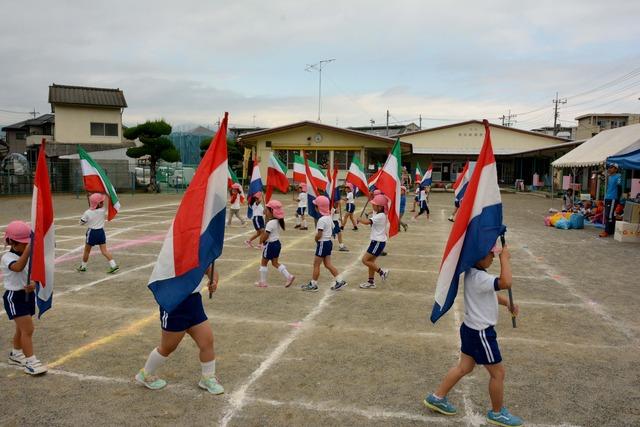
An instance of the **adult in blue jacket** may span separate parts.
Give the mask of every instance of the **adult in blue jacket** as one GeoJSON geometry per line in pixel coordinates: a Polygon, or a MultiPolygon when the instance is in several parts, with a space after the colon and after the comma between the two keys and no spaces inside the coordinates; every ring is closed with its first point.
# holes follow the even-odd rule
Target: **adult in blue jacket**
{"type": "Polygon", "coordinates": [[[621,177],[618,171],[618,166],[615,162],[608,165],[607,173],[608,177],[605,198],[605,207],[604,218],[605,230],[600,235],[600,237],[607,237],[614,234],[615,230],[615,207],[619,202],[619,198],[621,182],[621,177]]]}

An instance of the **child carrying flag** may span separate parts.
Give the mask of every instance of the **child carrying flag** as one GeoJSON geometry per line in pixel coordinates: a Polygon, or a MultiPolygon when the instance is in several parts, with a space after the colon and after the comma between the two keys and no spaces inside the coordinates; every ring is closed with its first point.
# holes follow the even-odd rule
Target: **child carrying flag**
{"type": "Polygon", "coordinates": [[[265,228],[264,207],[262,204],[262,196],[263,194],[260,190],[252,195],[249,199],[249,203],[251,207],[253,215],[251,219],[256,232],[250,239],[245,241],[245,245],[248,247],[254,247],[252,242],[257,238],[261,237],[265,228]]]}
{"type": "Polygon", "coordinates": [[[266,214],[267,222],[266,227],[263,231],[260,240],[263,246],[261,265],[259,269],[259,280],[255,285],[262,288],[267,288],[266,278],[267,280],[268,264],[269,262],[286,278],[285,287],[289,288],[295,279],[295,276],[289,273],[285,265],[279,263],[279,258],[281,250],[281,244],[279,238],[280,232],[285,230],[284,212],[282,203],[276,200],[270,200],[266,206],[266,214]]]}
{"type": "Polygon", "coordinates": [[[340,219],[341,221],[340,215],[334,206],[331,211],[332,213],[333,226],[332,235],[333,239],[337,238],[339,243],[339,251],[344,252],[349,252],[348,248],[344,245],[343,241],[343,237],[342,228],[340,225],[340,219]]]}
{"type": "Polygon", "coordinates": [[[360,288],[365,289],[375,289],[375,274],[378,273],[384,282],[388,277],[390,272],[388,269],[383,269],[377,266],[376,261],[377,257],[381,255],[386,245],[387,237],[388,220],[385,211],[387,207],[388,199],[382,194],[378,194],[373,197],[371,203],[374,214],[369,218],[359,218],[357,222],[367,225],[371,225],[370,245],[362,259],[362,263],[368,267],[368,281],[360,284],[360,288]]]}
{"type": "Polygon", "coordinates": [[[420,186],[419,197],[420,209],[418,213],[412,218],[414,222],[418,217],[424,213],[426,213],[426,217],[429,222],[430,212],[428,205],[428,187],[420,186]]]}
{"type": "Polygon", "coordinates": [[[87,230],[83,256],[81,264],[76,270],[80,272],[86,272],[89,256],[93,246],[98,246],[102,254],[109,262],[109,268],[107,273],[112,274],[119,270],[119,268],[106,246],[106,235],[104,231],[104,226],[107,212],[104,208],[105,195],[101,193],[94,193],[89,196],[90,209],[84,212],[80,219],[80,224],[88,226],[87,230]]]}
{"type": "Polygon", "coordinates": [[[234,183],[230,189],[230,193],[229,204],[230,204],[228,221],[227,222],[227,226],[230,226],[233,216],[236,216],[243,226],[245,225],[245,221],[240,215],[241,194],[242,188],[239,183],[234,183]]]}
{"type": "Polygon", "coordinates": [[[406,223],[402,222],[402,218],[406,210],[406,193],[407,189],[405,186],[401,186],[401,191],[399,209],[400,218],[399,219],[399,225],[403,228],[406,233],[408,226],[406,223]]]}
{"type": "Polygon", "coordinates": [[[317,292],[319,290],[317,282],[320,274],[320,265],[322,262],[335,278],[335,284],[330,288],[333,290],[338,290],[347,285],[347,284],[341,277],[337,269],[332,265],[331,260],[332,245],[331,236],[333,228],[333,222],[330,213],[330,200],[325,196],[318,196],[313,202],[322,216],[317,221],[315,238],[316,244],[316,248],[313,266],[312,279],[309,283],[301,286],[303,291],[317,292]]]}
{"type": "Polygon", "coordinates": [[[3,296],[4,308],[9,320],[15,321],[15,331],[13,339],[13,348],[8,357],[8,364],[24,367],[24,372],[31,375],[37,375],[47,372],[47,367],[38,360],[34,354],[32,338],[34,331],[34,324],[32,320],[36,306],[35,285],[33,281],[27,283],[27,272],[31,249],[30,245],[31,237],[31,229],[27,224],[21,221],[13,221],[6,227],[4,239],[6,244],[10,246],[11,250],[3,255],[0,262],[5,291],[3,296]]]}
{"type": "Polygon", "coordinates": [[[296,200],[298,201],[296,213],[296,224],[294,228],[302,230],[308,230],[307,222],[305,218],[305,212],[307,208],[308,198],[306,191],[307,191],[307,187],[305,183],[301,183],[299,186],[299,192],[296,200]]]}
{"type": "Polygon", "coordinates": [[[344,199],[346,202],[345,214],[342,220],[342,230],[347,223],[347,220],[350,220],[353,226],[353,230],[356,231],[358,230],[357,224],[355,220],[353,215],[355,211],[354,192],[354,185],[350,183],[346,183],[347,191],[346,195],[344,199]]]}

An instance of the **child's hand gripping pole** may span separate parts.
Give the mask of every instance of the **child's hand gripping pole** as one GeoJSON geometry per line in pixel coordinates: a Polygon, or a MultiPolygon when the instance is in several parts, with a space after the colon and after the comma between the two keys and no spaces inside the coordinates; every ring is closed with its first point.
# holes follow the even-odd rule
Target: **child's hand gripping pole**
{"type": "Polygon", "coordinates": [[[215,282],[214,281],[214,275],[215,261],[212,261],[208,272],[209,286],[209,294],[208,292],[209,299],[212,299],[213,293],[217,287],[217,284],[214,285],[213,291],[210,285],[215,282]]]}
{"type": "MultiPolygon", "coordinates": [[[[508,290],[509,306],[509,310],[511,314],[512,318],[512,327],[515,328],[517,327],[516,322],[516,316],[514,312],[514,304],[513,299],[512,290],[510,287],[508,290]]],[[[505,245],[505,238],[503,233],[500,237],[502,247],[506,246],[505,245]]]]}
{"type": "Polygon", "coordinates": [[[368,197],[367,200],[362,210],[360,216],[359,214],[359,218],[362,218],[365,213],[365,211],[370,201],[370,200],[368,197]]]}

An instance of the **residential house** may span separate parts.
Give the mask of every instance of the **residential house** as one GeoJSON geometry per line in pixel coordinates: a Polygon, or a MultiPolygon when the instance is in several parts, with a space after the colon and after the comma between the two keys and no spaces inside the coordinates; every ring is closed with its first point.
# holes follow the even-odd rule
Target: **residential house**
{"type": "Polygon", "coordinates": [[[576,139],[588,139],[596,135],[603,130],[613,129],[629,125],[640,123],[640,114],[626,113],[590,113],[575,118],[578,123],[576,139]]]}

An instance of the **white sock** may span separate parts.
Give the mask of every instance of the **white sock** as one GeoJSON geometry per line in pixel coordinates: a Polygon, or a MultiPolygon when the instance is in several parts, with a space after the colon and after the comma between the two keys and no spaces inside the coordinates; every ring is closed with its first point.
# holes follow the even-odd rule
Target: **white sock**
{"type": "Polygon", "coordinates": [[[11,353],[15,356],[21,355],[25,355],[24,354],[22,350],[23,349],[17,349],[13,348],[11,353]]]}
{"type": "Polygon", "coordinates": [[[302,222],[302,226],[306,228],[307,226],[307,221],[305,220],[303,221],[302,222]]]}
{"type": "Polygon", "coordinates": [[[86,268],[87,266],[87,262],[83,261],[81,262],[81,266],[86,268]]]}
{"type": "Polygon", "coordinates": [[[317,286],[317,281],[315,280],[311,280],[311,284],[317,286]]]}
{"type": "Polygon", "coordinates": [[[296,225],[300,225],[301,223],[300,217],[298,216],[296,216],[296,225]]]}
{"type": "Polygon", "coordinates": [[[344,243],[339,243],[339,248],[344,248],[345,244],[344,246],[344,243]]]}
{"type": "Polygon", "coordinates": [[[153,375],[157,369],[161,367],[166,361],[169,357],[162,356],[158,351],[155,347],[149,355],[144,367],[145,374],[153,375]]]}
{"type": "Polygon", "coordinates": [[[201,362],[202,374],[202,376],[207,378],[215,375],[215,366],[216,362],[215,359],[209,362],[201,362]]]}
{"type": "Polygon", "coordinates": [[[342,280],[342,276],[340,273],[334,277],[335,281],[337,281],[337,282],[342,280]]]}
{"type": "Polygon", "coordinates": [[[278,266],[278,271],[282,274],[283,274],[286,279],[288,280],[291,276],[291,275],[287,270],[285,265],[284,264],[280,264],[279,268],[278,266]]]}
{"type": "Polygon", "coordinates": [[[111,268],[115,268],[117,264],[116,265],[115,259],[114,261],[113,259],[109,261],[109,264],[111,268]]]}
{"type": "Polygon", "coordinates": [[[261,266],[259,269],[260,281],[264,283],[266,283],[267,278],[268,268],[265,266],[261,266]]]}

